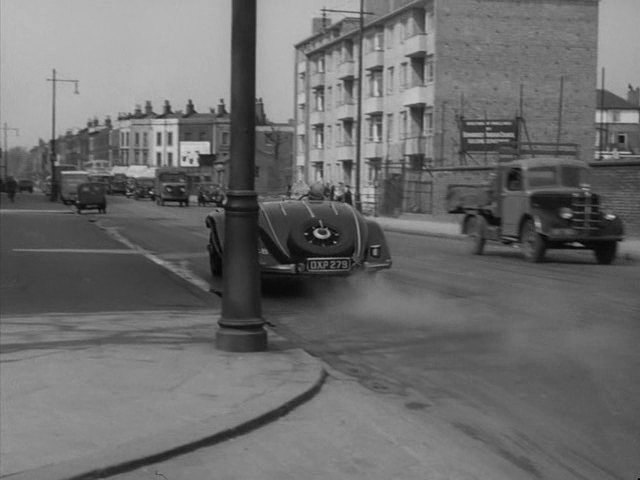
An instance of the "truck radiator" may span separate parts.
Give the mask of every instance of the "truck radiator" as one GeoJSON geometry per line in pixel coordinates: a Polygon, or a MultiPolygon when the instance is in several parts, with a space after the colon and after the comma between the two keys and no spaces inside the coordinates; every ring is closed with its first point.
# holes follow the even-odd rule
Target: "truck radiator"
{"type": "Polygon", "coordinates": [[[572,198],[572,203],[571,207],[573,212],[573,217],[571,220],[571,227],[576,230],[580,231],[584,234],[589,234],[594,233],[600,228],[600,209],[598,196],[588,192],[574,194],[572,198]]]}

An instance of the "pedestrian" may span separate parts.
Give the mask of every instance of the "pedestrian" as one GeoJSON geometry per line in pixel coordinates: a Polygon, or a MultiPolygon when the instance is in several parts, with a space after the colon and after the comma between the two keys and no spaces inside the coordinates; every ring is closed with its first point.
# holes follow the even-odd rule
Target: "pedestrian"
{"type": "Polygon", "coordinates": [[[17,189],[17,183],[14,177],[10,176],[7,179],[5,187],[6,190],[9,198],[11,202],[15,202],[15,197],[17,189]]]}
{"type": "Polygon", "coordinates": [[[308,195],[309,200],[325,200],[325,188],[321,182],[317,182],[310,186],[309,190],[308,195]]]}
{"type": "Polygon", "coordinates": [[[343,195],[344,201],[344,202],[349,204],[352,205],[353,205],[353,201],[352,194],[350,190],[350,186],[346,184],[345,188],[344,197],[343,195]]]}

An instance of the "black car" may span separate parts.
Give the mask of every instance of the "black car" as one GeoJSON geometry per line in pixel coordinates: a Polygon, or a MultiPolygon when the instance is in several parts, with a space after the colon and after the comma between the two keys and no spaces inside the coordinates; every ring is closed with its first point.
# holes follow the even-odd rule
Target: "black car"
{"type": "Polygon", "coordinates": [[[34,187],[34,183],[32,180],[26,179],[22,179],[18,181],[18,191],[21,192],[25,191],[31,193],[33,193],[34,187]]]}
{"type": "MultiPolygon", "coordinates": [[[[392,264],[390,252],[382,228],[374,221],[365,217],[349,204],[325,200],[314,200],[310,199],[265,201],[259,203],[259,264],[262,275],[309,276],[347,276],[360,271],[373,272],[390,268],[392,264]]],[[[205,224],[209,231],[208,247],[211,273],[214,277],[223,274],[222,262],[225,232],[224,208],[215,208],[206,218],[205,224]]]]}

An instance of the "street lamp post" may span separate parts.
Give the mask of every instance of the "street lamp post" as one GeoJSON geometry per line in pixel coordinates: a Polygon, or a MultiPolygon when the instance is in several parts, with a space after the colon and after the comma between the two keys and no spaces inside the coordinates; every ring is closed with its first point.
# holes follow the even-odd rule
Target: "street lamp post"
{"type": "Polygon", "coordinates": [[[255,71],[256,49],[256,0],[233,0],[232,6],[231,89],[231,156],[229,186],[225,211],[225,238],[224,243],[222,312],[216,339],[217,348],[225,351],[240,352],[254,352],[267,350],[267,335],[261,313],[260,292],[260,274],[258,260],[258,203],[255,188],[255,71]]]}
{"type": "Polygon", "coordinates": [[[16,136],[19,136],[19,129],[15,128],[8,127],[6,121],[3,125],[3,133],[4,133],[3,137],[4,141],[3,145],[4,165],[4,179],[8,178],[8,163],[9,157],[8,158],[7,136],[7,131],[14,131],[16,134],[16,136]]]}
{"type": "Polygon", "coordinates": [[[75,87],[74,94],[79,94],[78,87],[78,80],[64,79],[56,78],[56,70],[53,68],[52,77],[45,80],[52,82],[52,130],[50,154],[51,172],[51,194],[50,199],[52,202],[57,201],[58,195],[58,187],[55,169],[56,155],[56,135],[55,131],[56,109],[56,82],[63,82],[74,83],[75,87]]]}

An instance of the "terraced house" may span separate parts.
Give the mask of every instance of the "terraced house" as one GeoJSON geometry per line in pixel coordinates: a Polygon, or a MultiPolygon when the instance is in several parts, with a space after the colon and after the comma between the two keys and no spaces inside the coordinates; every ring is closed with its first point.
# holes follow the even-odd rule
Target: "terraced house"
{"type": "Polygon", "coordinates": [[[586,161],[593,158],[593,122],[595,106],[598,0],[364,0],[362,32],[358,12],[333,22],[330,14],[313,20],[312,35],[296,44],[295,76],[296,176],[306,181],[342,182],[354,186],[361,196],[363,211],[377,213],[400,211],[435,213],[441,211],[447,184],[478,174],[474,170],[496,162],[500,145],[517,140],[576,144],[579,157],[586,161]]]}

